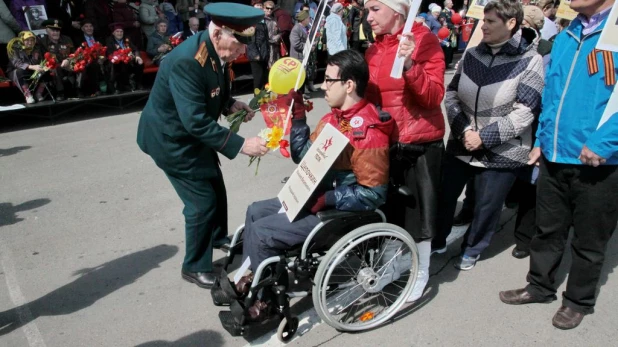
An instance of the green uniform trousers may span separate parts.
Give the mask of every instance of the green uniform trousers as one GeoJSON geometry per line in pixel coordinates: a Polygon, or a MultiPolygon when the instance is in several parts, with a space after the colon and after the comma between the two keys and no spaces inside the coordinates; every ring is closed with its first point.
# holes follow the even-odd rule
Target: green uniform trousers
{"type": "Polygon", "coordinates": [[[216,178],[200,180],[193,180],[174,176],[166,174],[184,205],[183,213],[185,218],[186,252],[183,264],[183,270],[191,272],[213,272],[212,258],[214,241],[226,238],[228,232],[227,201],[226,190],[220,169],[219,174],[216,178]]]}

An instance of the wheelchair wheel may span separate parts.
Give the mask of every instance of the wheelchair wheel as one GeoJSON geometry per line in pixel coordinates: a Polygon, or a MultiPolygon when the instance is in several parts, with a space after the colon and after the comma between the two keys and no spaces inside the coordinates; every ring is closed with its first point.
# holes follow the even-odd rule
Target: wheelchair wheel
{"type": "Polygon", "coordinates": [[[299,324],[299,321],[297,317],[292,317],[289,322],[285,316],[280,323],[277,332],[277,336],[280,341],[284,343],[288,342],[292,339],[296,332],[299,324]]]}
{"type": "Polygon", "coordinates": [[[313,302],[318,315],[331,326],[342,331],[360,331],[377,327],[391,318],[401,308],[412,291],[418,271],[418,252],[414,241],[407,231],[395,225],[386,223],[374,223],[357,228],[338,241],[328,252],[321,261],[314,279],[313,302]]]}

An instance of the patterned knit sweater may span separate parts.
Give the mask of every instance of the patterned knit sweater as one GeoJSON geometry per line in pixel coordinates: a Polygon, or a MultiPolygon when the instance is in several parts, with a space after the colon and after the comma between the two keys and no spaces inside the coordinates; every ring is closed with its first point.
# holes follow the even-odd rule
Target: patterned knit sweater
{"type": "Polygon", "coordinates": [[[448,86],[445,101],[451,132],[447,146],[447,152],[474,166],[501,169],[510,169],[525,166],[532,143],[532,132],[531,125],[540,113],[542,91],[544,86],[544,71],[542,58],[536,51],[536,33],[530,29],[522,28],[494,54],[491,49],[485,42],[474,48],[467,50],[452,81],[448,86]],[[467,151],[463,144],[463,133],[468,130],[478,131],[483,144],[481,148],[473,152],[467,151]]]}

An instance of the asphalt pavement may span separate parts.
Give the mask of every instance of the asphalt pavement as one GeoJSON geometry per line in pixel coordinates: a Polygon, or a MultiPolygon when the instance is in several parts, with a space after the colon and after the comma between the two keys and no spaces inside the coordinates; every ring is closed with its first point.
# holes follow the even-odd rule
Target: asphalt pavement
{"type": "MultiPolygon", "coordinates": [[[[165,176],[137,146],[135,140],[139,112],[122,114],[106,111],[105,117],[80,114],[80,120],[70,119],[54,126],[28,125],[24,129],[0,133],[0,346],[243,346],[247,345],[278,346],[272,324],[253,329],[248,337],[231,337],[220,325],[217,315],[220,308],[213,306],[209,292],[181,279],[180,268],[184,252],[182,204],[165,176]]],[[[308,298],[295,303],[295,310],[301,317],[300,332],[290,346],[613,346],[618,337],[616,303],[618,291],[614,269],[618,264],[618,246],[615,236],[610,243],[600,285],[600,293],[595,313],[586,317],[579,328],[563,332],[551,326],[551,320],[561,302],[510,307],[499,302],[498,291],[524,286],[529,261],[512,258],[514,210],[504,210],[499,232],[474,269],[467,272],[458,271],[451,265],[458,252],[460,240],[454,237],[447,253],[432,257],[431,277],[425,294],[420,302],[406,306],[392,322],[380,328],[360,333],[342,333],[319,321],[308,298]]],[[[243,155],[232,161],[222,158],[222,167],[228,192],[230,227],[242,223],[247,205],[253,201],[274,197],[282,186],[281,180],[292,172],[294,164],[276,153],[263,158],[257,177],[243,155]]],[[[309,125],[314,125],[329,108],[316,92],[315,108],[309,115],[309,125]]],[[[242,126],[240,133],[245,136],[255,136],[265,124],[258,118],[242,126]]],[[[560,291],[564,288],[570,257],[566,256],[559,271],[560,291]]],[[[224,254],[215,250],[215,259],[221,259],[224,254]]]]}

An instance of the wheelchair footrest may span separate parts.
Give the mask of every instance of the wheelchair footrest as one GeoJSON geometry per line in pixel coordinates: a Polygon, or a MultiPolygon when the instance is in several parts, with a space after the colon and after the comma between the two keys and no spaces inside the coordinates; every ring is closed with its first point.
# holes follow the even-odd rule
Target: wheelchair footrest
{"type": "Polygon", "coordinates": [[[239,324],[234,317],[234,314],[230,311],[220,311],[218,315],[221,323],[225,330],[229,332],[233,336],[242,336],[244,333],[244,327],[239,324]]]}

